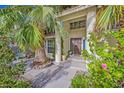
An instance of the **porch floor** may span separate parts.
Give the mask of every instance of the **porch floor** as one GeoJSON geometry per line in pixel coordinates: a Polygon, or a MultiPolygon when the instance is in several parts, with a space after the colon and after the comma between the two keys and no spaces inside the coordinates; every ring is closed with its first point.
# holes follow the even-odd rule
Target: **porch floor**
{"type": "Polygon", "coordinates": [[[80,71],[87,72],[86,65],[82,58],[78,56],[71,56],[69,59],[64,62],[60,63],[62,64],[57,65],[53,65],[47,68],[40,70],[33,69],[25,73],[23,76],[24,77],[28,80],[31,80],[32,82],[32,87],[41,88],[68,88],[70,87],[72,78],[74,77],[77,71],[80,71]]]}

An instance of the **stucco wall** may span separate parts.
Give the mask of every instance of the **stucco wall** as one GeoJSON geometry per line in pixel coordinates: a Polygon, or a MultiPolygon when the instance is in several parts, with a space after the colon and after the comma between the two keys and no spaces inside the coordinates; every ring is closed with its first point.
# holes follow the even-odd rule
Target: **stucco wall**
{"type": "Polygon", "coordinates": [[[85,15],[84,17],[82,17],[70,20],[64,22],[64,30],[68,32],[68,35],[65,39],[64,37],[64,42],[63,43],[64,49],[63,49],[65,54],[66,53],[70,50],[71,45],[70,47],[70,39],[73,38],[81,38],[85,37],[86,33],[86,28],[72,29],[70,29],[70,23],[73,22],[82,20],[86,20],[86,19],[85,15]]]}
{"type": "Polygon", "coordinates": [[[88,8],[77,12],[66,15],[59,18],[60,20],[64,22],[64,30],[68,32],[68,37],[66,38],[64,38],[64,42],[63,43],[64,49],[63,49],[65,54],[66,53],[67,53],[71,46],[70,45],[70,38],[82,38],[82,40],[86,37],[86,33],[87,27],[83,28],[70,30],[70,23],[73,22],[81,20],[86,20],[86,25],[87,23],[87,16],[88,12],[92,11],[96,11],[96,6],[95,6],[88,8]]]}

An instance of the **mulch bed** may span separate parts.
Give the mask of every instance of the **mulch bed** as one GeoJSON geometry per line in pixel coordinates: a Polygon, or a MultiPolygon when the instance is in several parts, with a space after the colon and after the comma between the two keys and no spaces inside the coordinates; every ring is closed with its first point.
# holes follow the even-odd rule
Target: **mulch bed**
{"type": "Polygon", "coordinates": [[[36,69],[40,69],[48,67],[52,65],[53,65],[52,61],[48,59],[44,62],[36,62],[34,61],[32,65],[33,68],[36,69]]]}

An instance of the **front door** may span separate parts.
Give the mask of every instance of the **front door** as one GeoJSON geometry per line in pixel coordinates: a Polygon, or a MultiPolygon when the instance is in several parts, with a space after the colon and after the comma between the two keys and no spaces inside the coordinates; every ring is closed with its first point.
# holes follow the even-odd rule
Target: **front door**
{"type": "Polygon", "coordinates": [[[81,53],[81,38],[71,38],[70,41],[70,49],[72,50],[73,54],[80,55],[81,53]]]}

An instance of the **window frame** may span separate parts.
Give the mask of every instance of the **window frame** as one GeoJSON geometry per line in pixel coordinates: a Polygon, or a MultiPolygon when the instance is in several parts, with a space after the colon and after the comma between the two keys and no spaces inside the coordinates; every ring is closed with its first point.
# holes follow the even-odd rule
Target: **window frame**
{"type": "Polygon", "coordinates": [[[54,53],[55,51],[55,39],[48,39],[47,42],[47,53],[54,53]],[[52,44],[51,42],[52,40],[52,44]]]}
{"type": "Polygon", "coordinates": [[[86,27],[86,20],[81,20],[79,21],[71,22],[70,24],[70,28],[71,30],[76,29],[82,28],[86,27]]]}

